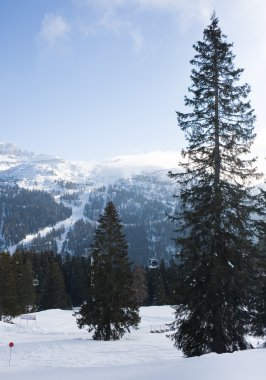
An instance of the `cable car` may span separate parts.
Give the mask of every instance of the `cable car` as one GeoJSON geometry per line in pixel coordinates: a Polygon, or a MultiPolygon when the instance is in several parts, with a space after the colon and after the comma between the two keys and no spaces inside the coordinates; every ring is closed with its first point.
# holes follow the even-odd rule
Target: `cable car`
{"type": "Polygon", "coordinates": [[[150,258],[148,261],[148,268],[150,269],[154,269],[158,268],[159,264],[158,260],[155,258],[150,258]]]}
{"type": "Polygon", "coordinates": [[[38,278],[35,278],[33,281],[33,286],[35,287],[39,285],[39,281],[38,278]]]}

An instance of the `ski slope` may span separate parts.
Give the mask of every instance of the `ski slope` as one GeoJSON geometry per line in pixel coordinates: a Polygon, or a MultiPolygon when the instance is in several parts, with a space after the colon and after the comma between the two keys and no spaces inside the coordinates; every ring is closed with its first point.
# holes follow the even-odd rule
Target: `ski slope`
{"type": "Polygon", "coordinates": [[[171,380],[265,380],[265,358],[266,350],[262,348],[221,355],[213,354],[187,359],[183,357],[181,352],[175,349],[171,340],[167,338],[165,333],[149,333],[152,327],[173,321],[172,309],[168,306],[142,307],[140,312],[142,320],[139,329],[125,335],[122,340],[109,342],[93,341],[90,334],[84,329],[78,330],[72,311],[52,310],[36,313],[37,320],[27,322],[18,318],[14,319],[14,324],[0,323],[0,379],[6,380],[18,380],[22,378],[29,380],[68,380],[72,379],[79,380],[87,379],[98,380],[117,380],[121,379],[154,380],[164,379],[171,380]],[[11,352],[11,362],[9,367],[9,358],[10,350],[8,345],[10,341],[15,342],[11,352]]]}
{"type": "Polygon", "coordinates": [[[19,245],[30,246],[32,240],[39,236],[44,237],[54,229],[57,230],[64,226],[64,232],[61,237],[56,239],[57,244],[58,248],[58,252],[61,252],[64,241],[68,233],[77,221],[81,219],[88,220],[84,215],[84,208],[89,196],[89,190],[80,194],[80,199],[79,197],[80,204],[77,206],[69,204],[65,202],[66,207],[71,207],[72,213],[70,217],[64,220],[60,221],[53,226],[46,227],[40,230],[36,233],[27,235],[26,237],[15,245],[7,247],[9,251],[12,255],[16,250],[19,245]]]}

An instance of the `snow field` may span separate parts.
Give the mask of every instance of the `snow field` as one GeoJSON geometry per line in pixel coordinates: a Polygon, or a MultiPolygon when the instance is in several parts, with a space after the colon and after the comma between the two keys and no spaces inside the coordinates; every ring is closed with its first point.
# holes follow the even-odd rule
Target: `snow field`
{"type": "Polygon", "coordinates": [[[81,330],[77,327],[73,311],[51,310],[35,313],[37,317],[37,324],[33,321],[28,322],[19,318],[14,319],[14,324],[0,323],[0,380],[17,380],[23,378],[32,379],[66,380],[71,379],[80,380],[84,379],[101,380],[105,379],[112,380],[126,379],[149,380],[175,379],[186,380],[265,380],[266,363],[265,359],[266,349],[258,349],[221,355],[211,354],[189,359],[183,358],[182,353],[174,348],[173,343],[164,333],[156,334],[150,334],[151,326],[167,323],[173,321],[172,308],[168,306],[155,306],[151,307],[141,308],[140,313],[142,320],[138,330],[133,330],[119,341],[104,342],[100,341],[93,341],[90,334],[84,329],[81,330]],[[12,340],[15,345],[12,351],[11,364],[9,368],[9,349],[8,344],[12,340]]]}

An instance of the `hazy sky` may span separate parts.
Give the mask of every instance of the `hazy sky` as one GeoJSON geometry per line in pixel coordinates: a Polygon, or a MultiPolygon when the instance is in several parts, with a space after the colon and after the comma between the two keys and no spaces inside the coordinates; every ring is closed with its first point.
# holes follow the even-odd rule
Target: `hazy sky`
{"type": "Polygon", "coordinates": [[[183,110],[183,99],[188,87],[191,68],[189,60],[195,55],[191,45],[202,38],[202,32],[207,23],[214,8],[217,12],[223,32],[228,35],[228,41],[233,41],[237,65],[246,69],[242,78],[252,86],[251,100],[257,115],[256,129],[258,136],[256,151],[263,156],[266,137],[266,113],[265,98],[266,76],[265,64],[266,56],[266,0],[1,0],[0,5],[0,141],[12,142],[24,149],[37,152],[53,154],[65,158],[79,160],[99,159],[124,154],[142,153],[161,150],[179,150],[184,141],[176,121],[175,110],[183,110]]]}

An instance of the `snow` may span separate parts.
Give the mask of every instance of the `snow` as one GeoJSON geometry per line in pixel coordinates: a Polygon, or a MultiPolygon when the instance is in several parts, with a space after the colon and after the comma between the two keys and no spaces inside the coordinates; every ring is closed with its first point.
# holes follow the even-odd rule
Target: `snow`
{"type": "Polygon", "coordinates": [[[45,155],[39,155],[32,153],[22,151],[15,146],[0,142],[0,179],[9,181],[12,179],[17,182],[19,186],[31,189],[37,189],[49,191],[55,188],[56,181],[62,180],[82,184],[93,183],[99,186],[103,185],[107,185],[121,178],[130,178],[134,175],[147,172],[152,172],[160,170],[164,172],[164,177],[167,177],[167,171],[172,168],[176,167],[179,159],[179,153],[169,151],[161,152],[152,152],[144,154],[119,156],[101,161],[92,161],[88,162],[76,161],[71,161],[45,155]]]}
{"type": "Polygon", "coordinates": [[[15,145],[11,143],[5,142],[0,142],[0,171],[4,171],[9,169],[10,168],[22,163],[26,161],[28,162],[33,161],[45,160],[49,160],[53,158],[51,155],[39,154],[22,150],[15,145]]]}
{"type": "Polygon", "coordinates": [[[90,334],[84,329],[78,330],[72,311],[51,310],[35,313],[37,317],[36,326],[34,321],[27,322],[18,318],[14,319],[14,324],[0,322],[0,379],[16,380],[24,378],[28,380],[43,379],[56,380],[85,379],[102,380],[108,378],[108,380],[130,379],[147,380],[151,379],[184,380],[245,380],[249,379],[260,380],[265,379],[265,349],[257,349],[221,355],[211,354],[188,359],[183,357],[181,352],[173,347],[173,342],[163,333],[150,333],[152,326],[171,322],[173,319],[172,308],[168,306],[141,307],[140,313],[142,319],[139,329],[127,334],[119,341],[104,342],[100,341],[93,341],[90,334]],[[10,350],[8,345],[11,340],[15,345],[11,352],[11,364],[9,367],[9,356],[10,350]]]}
{"type": "Polygon", "coordinates": [[[71,207],[72,213],[70,217],[64,220],[60,221],[53,226],[46,227],[34,234],[29,234],[22,240],[17,244],[9,247],[8,250],[12,255],[16,250],[18,245],[30,245],[33,239],[39,236],[44,237],[54,229],[57,230],[64,226],[64,230],[65,230],[60,239],[56,239],[59,253],[61,252],[63,244],[68,232],[74,225],[78,220],[82,219],[86,220],[87,219],[84,215],[84,208],[89,196],[89,192],[85,192],[80,195],[80,203],[78,206],[72,205],[65,203],[66,206],[71,207]]]}

